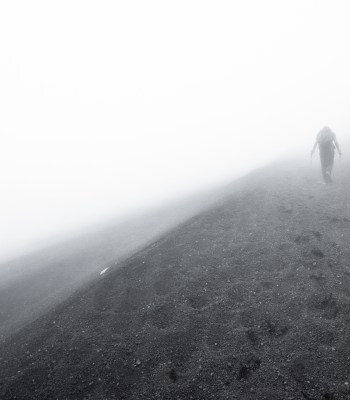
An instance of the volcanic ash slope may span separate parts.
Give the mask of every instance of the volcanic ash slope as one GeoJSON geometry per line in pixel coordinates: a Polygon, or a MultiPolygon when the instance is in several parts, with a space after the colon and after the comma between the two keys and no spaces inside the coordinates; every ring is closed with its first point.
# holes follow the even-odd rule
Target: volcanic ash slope
{"type": "Polygon", "coordinates": [[[344,172],[333,185],[321,185],[318,177],[301,169],[283,168],[274,166],[252,174],[231,187],[222,201],[174,230],[160,240],[125,261],[121,267],[109,270],[98,279],[61,306],[9,339],[0,347],[0,399],[278,399],[350,399],[350,249],[350,189],[344,172]]]}

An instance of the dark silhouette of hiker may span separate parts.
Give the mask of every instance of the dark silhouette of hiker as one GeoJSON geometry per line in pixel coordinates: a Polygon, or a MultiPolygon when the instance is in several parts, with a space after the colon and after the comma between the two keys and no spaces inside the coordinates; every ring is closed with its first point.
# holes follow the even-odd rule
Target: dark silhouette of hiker
{"type": "Polygon", "coordinates": [[[334,133],[330,128],[326,126],[318,133],[315,143],[311,152],[312,157],[318,144],[319,149],[321,165],[323,179],[326,184],[332,182],[331,174],[332,172],[334,161],[334,152],[336,147],[340,158],[341,154],[338,142],[334,133]]]}

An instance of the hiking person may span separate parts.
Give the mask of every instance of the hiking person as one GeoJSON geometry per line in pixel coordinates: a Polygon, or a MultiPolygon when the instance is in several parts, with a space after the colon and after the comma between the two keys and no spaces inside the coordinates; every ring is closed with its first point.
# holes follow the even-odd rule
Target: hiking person
{"type": "Polygon", "coordinates": [[[325,183],[331,183],[332,181],[331,175],[333,167],[334,161],[334,153],[335,147],[339,153],[339,157],[341,157],[341,153],[337,139],[335,133],[327,126],[323,128],[317,135],[315,143],[311,152],[311,158],[316,150],[317,144],[319,148],[321,165],[323,179],[325,183]]]}

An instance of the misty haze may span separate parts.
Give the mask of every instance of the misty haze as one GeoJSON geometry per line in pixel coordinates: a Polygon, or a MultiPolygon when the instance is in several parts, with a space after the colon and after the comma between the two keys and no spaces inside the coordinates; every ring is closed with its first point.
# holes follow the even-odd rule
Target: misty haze
{"type": "Polygon", "coordinates": [[[0,399],[246,399],[250,400],[349,399],[350,221],[350,133],[349,114],[350,94],[349,5],[344,1],[298,0],[291,3],[274,0],[238,2],[221,1],[131,2],[64,0],[58,3],[17,0],[0,4],[0,130],[1,134],[0,261],[0,399]]]}

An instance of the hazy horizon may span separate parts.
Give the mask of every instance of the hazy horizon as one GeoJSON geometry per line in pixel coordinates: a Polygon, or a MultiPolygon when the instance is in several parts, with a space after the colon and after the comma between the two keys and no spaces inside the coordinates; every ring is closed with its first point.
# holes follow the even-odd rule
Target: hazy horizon
{"type": "Polygon", "coordinates": [[[275,0],[238,2],[182,1],[167,3],[160,1],[99,2],[78,0],[55,3],[35,0],[3,2],[0,6],[0,69],[1,145],[0,261],[25,253],[112,218],[120,218],[167,203],[233,180],[271,161],[296,154],[308,157],[317,133],[324,125],[330,125],[341,143],[349,138],[350,70],[349,45],[350,27],[347,20],[350,4],[344,1],[309,0],[290,3],[275,0]]]}

